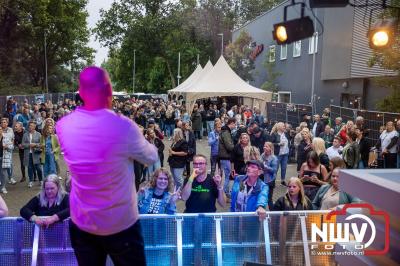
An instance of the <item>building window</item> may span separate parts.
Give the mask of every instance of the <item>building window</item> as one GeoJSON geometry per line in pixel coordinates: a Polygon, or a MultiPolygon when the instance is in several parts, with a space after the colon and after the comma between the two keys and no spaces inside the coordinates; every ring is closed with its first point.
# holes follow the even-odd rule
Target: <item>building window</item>
{"type": "Polygon", "coordinates": [[[299,57],[301,54],[301,40],[294,42],[293,45],[293,57],[299,57]]]}
{"type": "Polygon", "coordinates": [[[279,91],[278,94],[278,102],[281,103],[291,103],[291,92],[289,91],[279,91]]]}
{"type": "Polygon", "coordinates": [[[280,59],[283,60],[287,59],[287,44],[282,45],[280,46],[281,48],[280,59]]]}
{"type": "Polygon", "coordinates": [[[269,48],[269,62],[275,62],[276,50],[275,45],[271,45],[269,48]]]}
{"type": "Polygon", "coordinates": [[[318,47],[318,34],[317,32],[310,38],[309,39],[309,49],[308,53],[311,54],[317,53],[318,47]]]}

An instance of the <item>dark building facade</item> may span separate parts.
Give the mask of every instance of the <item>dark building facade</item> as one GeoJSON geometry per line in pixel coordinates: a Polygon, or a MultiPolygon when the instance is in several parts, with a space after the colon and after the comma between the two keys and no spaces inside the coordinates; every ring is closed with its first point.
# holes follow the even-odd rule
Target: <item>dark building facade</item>
{"type": "MultiPolygon", "coordinates": [[[[367,38],[369,10],[350,7],[317,9],[313,10],[318,20],[313,17],[310,10],[306,10],[305,14],[311,17],[317,25],[318,36],[285,45],[277,45],[272,36],[273,24],[283,21],[284,6],[290,2],[286,1],[233,31],[233,41],[238,37],[241,31],[247,31],[253,39],[253,46],[255,50],[255,67],[252,84],[259,88],[268,78],[267,70],[263,63],[267,60],[273,67],[273,71],[282,74],[274,80],[278,90],[278,101],[305,104],[310,104],[313,96],[316,110],[320,111],[331,104],[354,108],[375,109],[376,102],[389,94],[390,89],[378,87],[373,81],[373,77],[394,75],[394,72],[384,70],[376,66],[370,68],[367,63],[372,56],[372,52],[369,48],[367,38]],[[312,97],[313,76],[314,78],[314,93],[312,97]],[[264,48],[260,54],[260,45],[264,48]],[[363,18],[366,11],[366,19],[363,18]]],[[[299,7],[288,8],[288,20],[300,17],[299,7]]]]}

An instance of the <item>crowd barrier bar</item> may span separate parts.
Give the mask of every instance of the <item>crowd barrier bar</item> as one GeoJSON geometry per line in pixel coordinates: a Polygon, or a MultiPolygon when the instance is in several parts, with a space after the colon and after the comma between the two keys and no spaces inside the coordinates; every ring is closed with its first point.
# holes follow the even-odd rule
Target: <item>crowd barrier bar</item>
{"type": "MultiPolygon", "coordinates": [[[[204,242],[200,242],[200,247],[215,250],[216,265],[220,266],[224,265],[223,256],[224,248],[255,248],[261,250],[263,245],[265,253],[262,260],[269,264],[273,264],[273,256],[271,251],[271,247],[278,248],[279,252],[279,264],[286,265],[287,261],[286,250],[287,246],[301,247],[304,252],[304,265],[310,266],[311,264],[308,235],[307,228],[307,216],[312,215],[325,215],[331,211],[328,210],[324,211],[281,211],[267,212],[267,218],[262,221],[259,225],[263,232],[258,241],[254,242],[241,239],[238,243],[230,241],[223,243],[222,234],[223,222],[224,218],[236,218],[255,217],[258,215],[254,212],[242,212],[238,213],[232,212],[211,213],[199,214],[183,214],[169,215],[163,214],[145,215],[141,215],[140,218],[143,222],[147,220],[167,219],[175,222],[176,236],[176,244],[156,245],[149,245],[144,249],[157,251],[164,250],[176,251],[176,265],[180,266],[184,266],[184,249],[196,249],[196,243],[184,243],[183,237],[184,231],[183,224],[185,219],[202,218],[212,218],[214,222],[212,226],[215,230],[214,241],[210,243],[204,242]],[[287,240],[287,233],[288,217],[296,217],[300,220],[301,237],[297,240],[287,240]],[[272,230],[274,228],[270,220],[275,217],[279,217],[279,238],[278,242],[271,240],[270,225],[272,230]]],[[[43,229],[40,226],[34,225],[34,229],[32,247],[24,250],[18,249],[13,252],[20,252],[20,255],[16,254],[16,259],[24,253],[31,251],[32,258],[31,262],[31,266],[39,265],[38,258],[39,254],[73,254],[73,249],[64,243],[58,247],[40,247],[40,234],[43,229]]],[[[66,233],[68,228],[68,223],[65,221],[61,228],[62,234],[66,233]]],[[[21,218],[10,217],[0,219],[0,221],[9,220],[21,221],[21,218]]],[[[201,265],[201,261],[194,255],[194,265],[201,265]]],[[[16,224],[17,227],[22,228],[22,222],[16,224]]],[[[16,261],[16,265],[21,265],[21,261],[16,261]]],[[[15,232],[23,231],[16,229],[15,232]]],[[[0,250],[0,252],[5,252],[5,250],[0,250]]],[[[167,220],[165,224],[169,224],[167,220]]]]}

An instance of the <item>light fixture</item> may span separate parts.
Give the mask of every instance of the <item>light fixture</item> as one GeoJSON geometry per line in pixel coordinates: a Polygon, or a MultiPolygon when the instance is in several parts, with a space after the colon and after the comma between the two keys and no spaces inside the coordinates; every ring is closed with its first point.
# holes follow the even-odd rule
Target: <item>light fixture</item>
{"type": "Polygon", "coordinates": [[[293,0],[292,3],[284,7],[284,17],[283,22],[279,23],[273,25],[273,38],[277,43],[279,45],[283,44],[287,44],[303,39],[313,36],[314,32],[314,26],[313,22],[310,17],[304,16],[305,2],[297,3],[296,4],[293,0]],[[291,20],[287,20],[287,8],[295,5],[301,5],[301,14],[300,18],[295,19],[291,20]]]}
{"type": "Polygon", "coordinates": [[[368,40],[369,38],[369,45],[371,49],[376,49],[376,50],[388,48],[393,43],[397,26],[397,21],[398,20],[390,18],[392,19],[380,19],[375,23],[371,26],[367,34],[368,40]]]}
{"type": "Polygon", "coordinates": [[[314,30],[313,21],[308,17],[302,17],[297,19],[286,21],[273,25],[274,28],[273,33],[273,38],[279,45],[283,44],[287,44],[303,39],[313,36],[314,30]]]}
{"type": "Polygon", "coordinates": [[[349,0],[309,0],[310,8],[318,8],[337,7],[344,7],[348,5],[349,4],[349,0]]]}

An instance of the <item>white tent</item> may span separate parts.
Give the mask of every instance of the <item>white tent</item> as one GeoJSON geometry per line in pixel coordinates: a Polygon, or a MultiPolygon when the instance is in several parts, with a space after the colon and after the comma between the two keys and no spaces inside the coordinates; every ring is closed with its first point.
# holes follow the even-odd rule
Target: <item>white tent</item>
{"type": "Polygon", "coordinates": [[[230,96],[236,96],[243,97],[248,100],[252,100],[247,104],[253,107],[256,106],[260,108],[263,113],[265,110],[265,103],[271,100],[272,96],[272,92],[265,91],[250,85],[239,77],[230,67],[222,55],[212,69],[206,73],[203,72],[200,78],[186,87],[180,92],[184,97],[186,101],[186,107],[189,112],[191,112],[195,103],[198,99],[202,99],[211,97],[230,96]]]}
{"type": "Polygon", "coordinates": [[[173,89],[172,89],[168,91],[169,94],[178,96],[185,92],[186,89],[198,83],[204,75],[210,71],[213,67],[212,63],[209,60],[203,69],[201,66],[202,65],[198,65],[192,74],[181,84],[173,89]]]}

